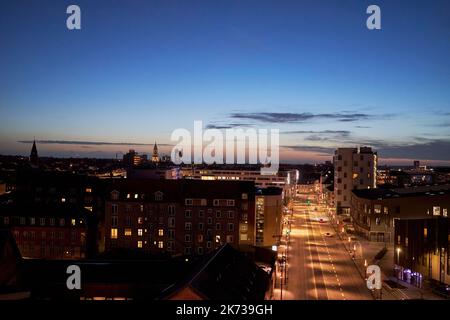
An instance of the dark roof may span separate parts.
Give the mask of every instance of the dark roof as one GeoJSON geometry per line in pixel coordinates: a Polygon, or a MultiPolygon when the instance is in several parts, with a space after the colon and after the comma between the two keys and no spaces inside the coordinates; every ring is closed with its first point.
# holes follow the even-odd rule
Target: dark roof
{"type": "Polygon", "coordinates": [[[9,229],[0,229],[0,294],[3,293],[17,291],[18,288],[20,288],[21,281],[20,276],[20,266],[22,259],[20,252],[12,235],[9,229]]]}
{"type": "Polygon", "coordinates": [[[168,259],[164,260],[34,260],[24,260],[23,272],[27,285],[30,289],[32,298],[37,299],[79,299],[79,296],[109,296],[113,295],[131,297],[136,300],[145,299],[154,299],[165,289],[178,281],[191,271],[190,265],[183,260],[168,259]],[[69,265],[76,265],[80,267],[82,284],[81,289],[74,292],[67,290],[66,285],[67,276],[66,270],[69,265]]]}
{"type": "Polygon", "coordinates": [[[373,200],[380,199],[392,198],[407,197],[430,196],[441,195],[450,195],[450,185],[435,185],[431,186],[425,186],[405,188],[384,189],[380,188],[370,189],[352,190],[353,194],[359,198],[369,199],[373,200]]]}
{"type": "Polygon", "coordinates": [[[17,259],[21,259],[21,255],[14,238],[11,233],[9,229],[0,229],[0,257],[3,258],[5,257],[5,252],[7,245],[11,245],[11,251],[10,253],[17,259]]]}
{"type": "Polygon", "coordinates": [[[228,243],[206,257],[204,261],[192,274],[189,278],[163,292],[162,298],[168,298],[186,286],[190,287],[201,296],[206,299],[213,300],[263,300],[269,283],[269,276],[266,272],[262,270],[252,261],[242,253],[238,251],[228,243]]]}

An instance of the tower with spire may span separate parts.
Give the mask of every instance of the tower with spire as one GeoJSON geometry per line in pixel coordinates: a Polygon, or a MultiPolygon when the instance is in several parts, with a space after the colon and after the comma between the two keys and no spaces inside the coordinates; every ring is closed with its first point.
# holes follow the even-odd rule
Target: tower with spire
{"type": "Polygon", "coordinates": [[[160,161],[159,155],[158,152],[158,147],[155,140],[154,149],[153,147],[153,152],[151,160],[154,163],[159,163],[160,161]]]}
{"type": "Polygon", "coordinates": [[[33,166],[37,166],[38,164],[38,155],[36,146],[36,142],[34,138],[33,143],[33,145],[31,151],[29,159],[31,165],[33,166]]]}

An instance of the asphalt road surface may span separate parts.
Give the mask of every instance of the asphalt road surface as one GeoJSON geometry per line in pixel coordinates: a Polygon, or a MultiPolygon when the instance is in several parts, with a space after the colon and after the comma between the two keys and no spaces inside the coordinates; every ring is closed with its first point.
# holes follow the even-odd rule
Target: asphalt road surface
{"type": "Polygon", "coordinates": [[[364,281],[353,262],[342,241],[336,234],[329,222],[324,210],[312,200],[309,206],[306,201],[307,194],[301,199],[295,200],[293,214],[291,220],[291,230],[288,251],[288,265],[287,280],[283,288],[283,299],[316,300],[373,300],[372,296],[368,290],[364,281]]]}

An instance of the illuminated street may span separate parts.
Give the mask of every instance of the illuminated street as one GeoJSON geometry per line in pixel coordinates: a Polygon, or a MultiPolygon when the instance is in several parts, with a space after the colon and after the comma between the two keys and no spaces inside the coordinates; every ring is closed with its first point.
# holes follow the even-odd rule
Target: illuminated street
{"type": "MultiPolygon", "coordinates": [[[[291,221],[291,229],[288,253],[288,263],[287,284],[283,286],[282,299],[325,300],[350,300],[373,299],[366,287],[364,280],[358,271],[344,245],[342,240],[338,237],[330,224],[323,208],[317,205],[311,194],[310,199],[310,205],[306,201],[309,195],[301,195],[294,203],[294,209],[291,221]]],[[[277,298],[280,298],[280,293],[277,289],[277,298]]],[[[285,245],[280,249],[285,251],[285,245]]]]}

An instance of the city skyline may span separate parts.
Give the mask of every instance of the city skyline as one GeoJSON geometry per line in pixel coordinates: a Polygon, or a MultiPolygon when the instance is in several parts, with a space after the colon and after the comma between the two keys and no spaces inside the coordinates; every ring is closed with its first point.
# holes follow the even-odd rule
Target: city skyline
{"type": "Polygon", "coordinates": [[[67,1],[7,1],[0,5],[0,36],[3,40],[0,55],[0,154],[29,155],[33,138],[37,139],[39,156],[115,158],[131,149],[150,154],[154,141],[158,142],[161,152],[169,155],[171,147],[170,133],[177,128],[192,129],[194,120],[202,120],[206,128],[280,128],[281,162],[304,163],[330,160],[336,147],[371,146],[377,151],[382,164],[409,164],[416,159],[432,165],[450,165],[450,60],[450,34],[449,3],[445,1],[415,1],[377,2],[382,11],[382,30],[369,31],[366,27],[368,1],[349,1],[343,4],[332,1],[287,1],[281,6],[272,1],[201,1],[197,2],[173,1],[97,2],[77,1],[82,13],[82,29],[72,31],[65,28],[67,1]]]}

